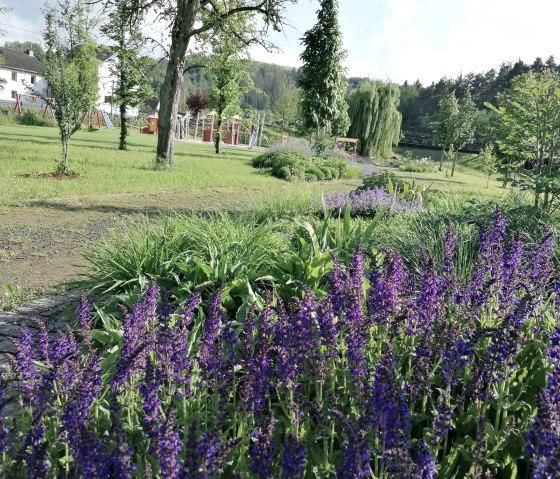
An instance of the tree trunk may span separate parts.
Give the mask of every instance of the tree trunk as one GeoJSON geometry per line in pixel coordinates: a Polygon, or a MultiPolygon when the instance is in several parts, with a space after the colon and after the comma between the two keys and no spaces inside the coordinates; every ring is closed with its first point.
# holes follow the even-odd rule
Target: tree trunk
{"type": "Polygon", "coordinates": [[[183,74],[186,54],[197,13],[200,8],[200,0],[177,0],[177,14],[173,23],[171,34],[171,44],[165,78],[160,91],[160,101],[158,125],[158,138],[156,160],[156,165],[171,167],[173,162],[173,155],[174,139],[178,107],[183,79],[183,74]]]}
{"type": "Polygon", "coordinates": [[[221,150],[220,149],[221,135],[222,117],[222,113],[218,111],[217,118],[216,129],[216,133],[214,138],[215,142],[215,150],[216,154],[220,154],[221,150]]]}
{"type": "Polygon", "coordinates": [[[445,153],[445,146],[442,147],[442,152],[440,160],[439,171],[442,171],[443,169],[443,165],[445,153]]]}
{"type": "Polygon", "coordinates": [[[67,135],[61,134],[62,150],[62,160],[60,164],[59,165],[59,169],[62,173],[66,173],[68,169],[68,152],[69,136],[67,135]]]}
{"type": "Polygon", "coordinates": [[[119,150],[126,150],[128,130],[126,124],[126,104],[121,102],[120,106],[120,131],[119,150]]]}
{"type": "Polygon", "coordinates": [[[456,161],[458,156],[458,149],[453,156],[452,168],[450,176],[453,177],[454,175],[456,165],[456,161]]]}

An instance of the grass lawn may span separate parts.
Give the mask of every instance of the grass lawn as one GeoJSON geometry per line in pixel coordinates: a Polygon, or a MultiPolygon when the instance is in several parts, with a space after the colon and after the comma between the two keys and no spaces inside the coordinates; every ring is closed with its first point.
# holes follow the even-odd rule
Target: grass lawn
{"type": "Polygon", "coordinates": [[[57,129],[42,127],[3,126],[0,130],[0,180],[4,186],[0,192],[0,205],[16,204],[32,200],[46,200],[56,198],[89,197],[92,202],[95,196],[134,193],[172,193],[176,196],[199,190],[235,190],[236,196],[258,193],[267,196],[282,196],[305,192],[312,194],[325,189],[340,189],[344,181],[313,184],[301,183],[287,183],[251,167],[249,160],[258,153],[242,147],[225,147],[222,155],[215,155],[212,145],[181,142],[176,142],[174,168],[170,171],[157,171],[152,168],[155,155],[156,137],[132,131],[129,140],[129,151],[117,151],[118,131],[102,129],[94,132],[82,131],[75,133],[70,146],[70,169],[82,175],[79,179],[57,179],[33,176],[53,171],[60,156],[60,146],[57,129]]]}
{"type": "MultiPolygon", "coordinates": [[[[433,184],[433,188],[444,191],[461,193],[496,198],[508,193],[512,190],[510,189],[501,187],[503,183],[497,180],[497,175],[492,176],[487,188],[487,178],[485,174],[479,170],[478,155],[465,153],[459,153],[456,169],[454,177],[450,177],[451,165],[451,161],[444,161],[444,171],[426,172],[422,173],[404,172],[397,169],[399,168],[387,168],[397,176],[404,179],[411,180],[425,184],[433,184]]],[[[407,150],[411,151],[414,158],[418,158],[431,157],[433,161],[439,161],[441,154],[441,150],[435,150],[399,147],[394,151],[402,155],[407,150]]]]}

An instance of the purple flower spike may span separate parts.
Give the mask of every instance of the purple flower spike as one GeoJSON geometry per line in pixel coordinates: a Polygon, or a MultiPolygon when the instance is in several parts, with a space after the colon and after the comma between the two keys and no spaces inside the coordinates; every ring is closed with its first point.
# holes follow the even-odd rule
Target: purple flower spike
{"type": "Polygon", "coordinates": [[[178,479],[181,466],[178,458],[182,445],[179,432],[175,426],[175,411],[170,410],[167,415],[167,419],[160,429],[157,446],[157,456],[160,464],[161,476],[167,479],[178,479]]]}
{"type": "Polygon", "coordinates": [[[527,450],[532,459],[533,470],[532,477],[536,479],[545,479],[555,477],[560,469],[560,343],[560,327],[556,327],[552,335],[549,356],[551,371],[548,375],[546,388],[540,393],[537,415],[527,437],[528,441],[527,450]]]}
{"type": "Polygon", "coordinates": [[[416,473],[412,477],[415,479],[432,479],[435,477],[434,464],[434,460],[424,441],[420,441],[415,447],[414,450],[416,473]]]}
{"type": "Polygon", "coordinates": [[[249,454],[252,461],[251,468],[251,472],[256,475],[259,479],[265,479],[273,477],[272,465],[273,451],[273,438],[275,423],[274,415],[270,415],[267,424],[263,427],[257,427],[252,435],[253,441],[249,449],[249,454]]]}
{"type": "Polygon", "coordinates": [[[92,337],[91,339],[92,319],[92,308],[84,292],[81,292],[79,297],[78,316],[78,323],[81,329],[81,333],[83,337],[84,341],[88,347],[92,347],[91,346],[92,337]]]}
{"type": "Polygon", "coordinates": [[[288,433],[287,442],[283,445],[282,468],[282,479],[298,479],[302,477],[305,465],[306,452],[305,448],[298,439],[295,433],[288,433]]]}

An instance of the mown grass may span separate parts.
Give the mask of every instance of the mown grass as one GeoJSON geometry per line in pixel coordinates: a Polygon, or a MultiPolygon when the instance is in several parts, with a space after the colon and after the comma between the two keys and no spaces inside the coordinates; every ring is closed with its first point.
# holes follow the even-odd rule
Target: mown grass
{"type": "MultiPolygon", "coordinates": [[[[451,177],[451,161],[444,161],[443,171],[424,172],[420,173],[401,171],[397,168],[389,168],[397,177],[423,184],[432,184],[432,188],[447,192],[455,192],[491,198],[495,199],[508,194],[512,190],[503,187],[503,183],[497,179],[501,175],[492,175],[487,187],[487,177],[479,168],[479,155],[464,153],[459,153],[455,175],[451,177]]],[[[439,162],[441,155],[441,150],[434,150],[402,147],[398,147],[394,151],[402,156],[406,150],[411,152],[414,158],[432,158],[434,162],[439,162]]]]}
{"type": "MultiPolygon", "coordinates": [[[[0,132],[0,177],[3,187],[0,193],[0,204],[10,204],[31,200],[39,200],[60,197],[131,193],[180,192],[210,189],[235,188],[243,195],[243,189],[258,190],[269,196],[281,196],[304,192],[316,193],[324,187],[320,184],[289,184],[250,167],[250,161],[258,152],[239,147],[225,147],[223,154],[217,155],[213,152],[212,145],[176,142],[175,163],[171,171],[158,171],[153,169],[155,154],[156,138],[131,131],[128,151],[117,151],[117,132],[103,129],[95,132],[81,131],[75,134],[71,141],[70,152],[70,168],[81,175],[79,179],[57,179],[33,176],[54,171],[60,154],[60,146],[57,129],[51,128],[12,126],[3,126],[0,132]]],[[[328,190],[338,185],[329,185],[328,190]]]]}

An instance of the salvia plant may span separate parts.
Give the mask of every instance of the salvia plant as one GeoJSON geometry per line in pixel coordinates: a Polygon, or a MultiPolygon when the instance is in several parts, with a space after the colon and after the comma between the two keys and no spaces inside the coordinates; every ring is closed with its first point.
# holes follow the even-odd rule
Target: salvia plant
{"type": "Polygon", "coordinates": [[[352,191],[348,193],[342,192],[324,196],[323,202],[325,208],[339,213],[343,211],[345,205],[348,205],[350,212],[353,216],[372,217],[381,211],[400,214],[417,212],[421,210],[421,206],[417,202],[399,197],[397,194],[389,192],[386,188],[372,188],[374,189],[358,190],[352,191]]]}
{"type": "Polygon", "coordinates": [[[328,288],[320,295],[301,285],[305,295],[284,303],[271,291],[263,305],[252,304],[243,317],[228,315],[222,306],[222,287],[206,302],[195,292],[183,305],[174,306],[165,292],[152,282],[138,303],[116,316],[93,310],[85,297],[81,298],[77,332],[68,330],[50,338],[41,322],[35,330],[22,328],[13,360],[13,380],[3,386],[1,401],[19,391],[17,412],[0,420],[1,475],[18,478],[215,478],[219,477],[290,478],[475,478],[558,478],[560,451],[560,329],[558,325],[558,280],[551,254],[553,239],[546,230],[538,246],[527,246],[516,236],[506,236],[504,216],[498,211],[491,226],[480,231],[480,250],[471,274],[464,279],[455,266],[456,235],[450,229],[445,238],[443,264],[436,269],[432,258],[425,256],[423,271],[409,270],[396,252],[386,250],[381,259],[358,246],[352,260],[345,265],[335,257],[328,288]]]}

